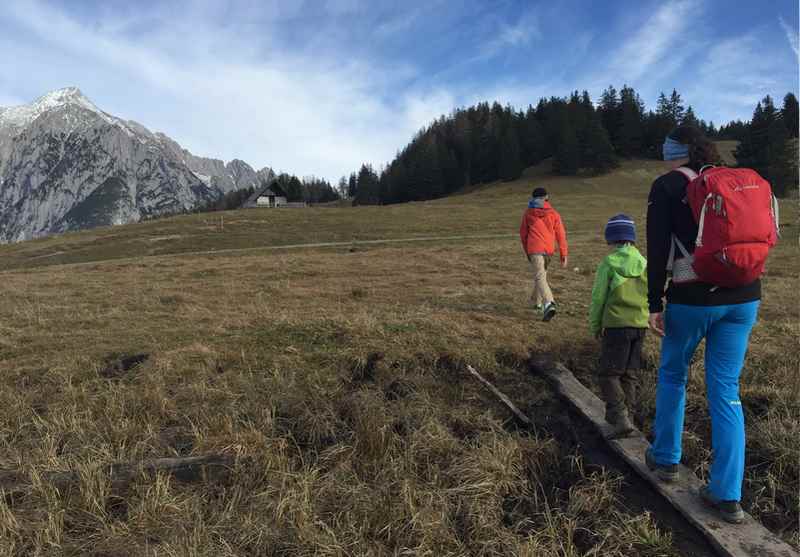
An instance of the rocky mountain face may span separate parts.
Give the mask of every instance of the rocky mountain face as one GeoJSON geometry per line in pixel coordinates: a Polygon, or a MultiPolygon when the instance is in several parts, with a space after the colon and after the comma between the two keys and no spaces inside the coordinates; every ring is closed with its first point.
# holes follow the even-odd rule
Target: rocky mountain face
{"type": "Polygon", "coordinates": [[[220,160],[194,156],[166,135],[152,132],[136,122],[115,117],[100,110],[76,88],[66,88],[47,94],[29,105],[0,109],[0,242],[15,242],[64,231],[134,222],[154,216],[185,211],[214,200],[231,191],[257,185],[262,179],[270,180],[274,175],[268,167],[257,172],[243,161],[234,160],[226,164],[220,160]]]}

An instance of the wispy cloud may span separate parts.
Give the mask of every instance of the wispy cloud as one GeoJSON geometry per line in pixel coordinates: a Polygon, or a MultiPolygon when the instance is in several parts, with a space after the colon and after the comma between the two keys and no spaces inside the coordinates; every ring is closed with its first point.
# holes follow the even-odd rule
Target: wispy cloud
{"type": "Polygon", "coordinates": [[[786,35],[786,37],[790,45],[796,56],[800,57],[800,39],[798,36],[798,31],[791,27],[785,20],[782,16],[779,16],[779,22],[783,29],[786,35]]]}
{"type": "MultiPolygon", "coordinates": [[[[210,27],[206,19],[188,17],[181,25],[149,30],[148,42],[107,34],[102,28],[85,24],[54,8],[35,1],[0,7],[0,17],[10,18],[42,46],[34,56],[0,37],[0,50],[12,61],[16,54],[29,66],[23,70],[42,83],[37,95],[48,89],[74,84],[80,86],[100,107],[169,134],[198,155],[243,159],[257,166],[268,165],[294,172],[319,175],[333,179],[357,167],[362,161],[387,161],[421,127],[440,114],[449,112],[455,101],[446,91],[416,88],[394,97],[387,93],[409,72],[394,66],[380,67],[363,60],[338,59],[318,53],[305,57],[285,48],[259,28],[260,36],[237,29],[210,27]],[[63,59],[52,59],[53,48],[62,53],[63,59]],[[124,82],[127,93],[120,94],[119,84],[124,82]],[[116,84],[107,82],[108,75],[115,75],[116,84]]],[[[358,7],[357,3],[341,0],[326,7],[341,13],[358,7]]],[[[22,76],[22,66],[11,71],[22,76]]]]}
{"type": "Polygon", "coordinates": [[[489,60],[506,51],[520,48],[527,45],[534,40],[542,38],[542,33],[538,13],[532,9],[523,14],[515,23],[511,24],[501,21],[496,28],[492,29],[492,33],[496,37],[483,43],[478,54],[472,61],[489,60]]]}
{"type": "Polygon", "coordinates": [[[696,78],[690,81],[689,86],[684,92],[684,97],[707,107],[705,117],[715,119],[718,123],[741,117],[748,117],[758,101],[768,94],[779,94],[781,73],[778,57],[771,56],[754,30],[743,36],[719,41],[710,46],[707,55],[701,64],[696,78]]]}
{"type": "Polygon", "coordinates": [[[411,29],[413,25],[417,22],[424,12],[424,8],[415,8],[407,11],[396,16],[387,19],[378,24],[374,32],[375,36],[382,38],[392,37],[402,32],[405,32],[411,29]]]}
{"type": "Polygon", "coordinates": [[[655,73],[664,74],[664,69],[672,69],[672,64],[682,53],[686,46],[687,31],[693,27],[693,23],[702,9],[702,4],[697,0],[669,0],[661,5],[652,15],[648,17],[632,36],[624,41],[613,56],[605,73],[614,77],[614,82],[636,83],[646,75],[651,76],[655,73]]]}
{"type": "MultiPolygon", "coordinates": [[[[237,0],[235,7],[213,0],[150,0],[146,10],[138,3],[48,0],[0,1],[0,104],[27,102],[49,90],[69,85],[79,85],[101,108],[166,133],[198,155],[245,159],[255,166],[268,165],[296,173],[320,175],[333,180],[366,162],[387,163],[423,125],[457,107],[488,99],[522,108],[544,96],[560,95],[587,88],[595,99],[608,84],[634,86],[651,108],[660,90],[678,89],[702,118],[720,120],[748,116],[759,97],[797,89],[797,59],[786,47],[784,33],[775,33],[777,12],[764,9],[757,22],[747,20],[749,33],[735,35],[716,23],[715,12],[726,0],[664,0],[660,3],[625,0],[611,3],[549,2],[542,0],[501,0],[485,3],[444,0],[408,0],[399,4],[357,0],[286,1],[282,0],[237,0]]],[[[778,19],[796,54],[797,34],[786,20],[778,19]]],[[[737,9],[751,17],[753,11],[730,5],[733,18],[737,9]]]]}

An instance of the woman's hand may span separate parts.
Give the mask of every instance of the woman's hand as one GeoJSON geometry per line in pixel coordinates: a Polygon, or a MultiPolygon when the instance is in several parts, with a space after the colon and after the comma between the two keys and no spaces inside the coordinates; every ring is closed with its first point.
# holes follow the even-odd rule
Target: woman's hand
{"type": "Polygon", "coordinates": [[[649,317],[649,327],[654,333],[660,337],[662,337],[665,335],[665,331],[664,316],[662,311],[657,313],[651,313],[649,317]]]}

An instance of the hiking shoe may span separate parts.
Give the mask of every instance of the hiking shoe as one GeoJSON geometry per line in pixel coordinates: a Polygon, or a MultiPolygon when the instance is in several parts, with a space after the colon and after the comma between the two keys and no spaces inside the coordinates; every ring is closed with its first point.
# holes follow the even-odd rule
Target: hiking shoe
{"type": "Polygon", "coordinates": [[[555,302],[550,302],[544,306],[543,319],[544,322],[549,322],[556,314],[556,306],[555,302]]]}
{"type": "Polygon", "coordinates": [[[679,476],[677,464],[663,465],[656,463],[651,452],[652,448],[648,448],[645,453],[645,461],[648,468],[655,473],[656,476],[662,481],[669,483],[677,481],[679,476]]]}
{"type": "Polygon", "coordinates": [[[704,504],[709,507],[714,509],[718,512],[722,519],[729,523],[736,524],[742,523],[745,519],[745,514],[739,502],[737,501],[724,501],[719,499],[712,494],[707,484],[699,490],[699,495],[704,504]]]}
{"type": "Polygon", "coordinates": [[[607,439],[616,439],[629,436],[635,429],[633,424],[629,418],[627,412],[623,412],[616,416],[616,419],[609,420],[607,419],[608,423],[613,426],[611,432],[607,435],[607,439]]]}

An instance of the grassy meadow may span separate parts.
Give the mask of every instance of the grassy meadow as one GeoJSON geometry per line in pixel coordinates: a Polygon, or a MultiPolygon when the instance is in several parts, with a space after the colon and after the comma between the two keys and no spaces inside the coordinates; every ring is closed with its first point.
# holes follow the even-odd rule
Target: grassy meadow
{"type": "MultiPolygon", "coordinates": [[[[634,215],[643,236],[647,191],[664,163],[633,161],[604,177],[554,177],[534,168],[517,182],[484,186],[444,200],[387,207],[264,209],[188,216],[64,235],[0,248],[0,469],[31,473],[34,487],[25,496],[0,498],[0,555],[215,555],[692,555],[689,533],[631,494],[631,479],[586,457],[578,420],[523,363],[530,352],[550,352],[593,389],[597,344],[588,334],[587,315],[594,269],[607,250],[602,237],[604,221],[619,211],[634,215]],[[568,228],[571,255],[568,269],[553,268],[550,277],[561,313],[547,325],[529,307],[530,279],[516,232],[533,183],[547,187],[568,228]],[[235,456],[238,463],[227,476],[189,484],[164,476],[139,479],[119,492],[97,468],[111,462],[212,453],[235,456]],[[506,410],[463,370],[470,363],[507,393],[537,423],[533,430],[518,429],[506,410]],[[499,237],[276,250],[270,246],[303,243],[495,234],[499,237]],[[43,471],[78,470],[77,488],[60,493],[38,478],[43,471]],[[143,364],[113,375],[103,371],[116,354],[148,354],[143,364]],[[243,249],[218,254],[190,252],[243,249]]],[[[741,383],[749,436],[744,507],[772,530],[798,547],[800,400],[797,286],[797,203],[783,202],[784,242],[774,251],[764,283],[764,300],[741,383]]],[[[691,372],[685,436],[685,463],[701,475],[708,473],[710,428],[705,406],[701,353],[691,372]]],[[[658,342],[650,336],[635,422],[648,435],[653,414],[658,342]]]]}

